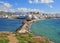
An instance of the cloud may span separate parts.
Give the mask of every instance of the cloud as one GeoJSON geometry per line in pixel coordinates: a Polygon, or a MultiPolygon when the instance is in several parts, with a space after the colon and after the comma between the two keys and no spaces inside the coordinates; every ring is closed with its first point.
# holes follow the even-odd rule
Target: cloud
{"type": "Polygon", "coordinates": [[[51,0],[41,0],[41,3],[53,3],[55,1],[51,0]]]}
{"type": "Polygon", "coordinates": [[[46,4],[49,8],[53,9],[54,8],[52,4],[49,3],[54,3],[54,0],[41,0],[41,4],[42,3],[46,4]]]}
{"type": "Polygon", "coordinates": [[[11,4],[7,3],[3,3],[5,7],[6,6],[8,8],[12,7],[11,6],[11,4]]]}
{"type": "Polygon", "coordinates": [[[54,9],[54,6],[50,4],[46,4],[49,8],[54,9]]]}
{"type": "Polygon", "coordinates": [[[18,13],[19,11],[22,12],[27,12],[29,10],[26,8],[17,8],[18,13]]]}
{"type": "Polygon", "coordinates": [[[39,0],[29,0],[29,2],[30,4],[35,3],[39,3],[39,0]]]}
{"type": "Polygon", "coordinates": [[[35,11],[40,11],[38,9],[34,9],[26,8],[17,8],[18,11],[24,12],[35,11]]]}
{"type": "Polygon", "coordinates": [[[41,11],[37,9],[36,9],[24,8],[18,8],[14,9],[10,9],[7,11],[12,12],[30,12],[33,11],[31,12],[36,11],[41,11]]]}
{"type": "Polygon", "coordinates": [[[53,8],[53,6],[48,4],[54,3],[54,0],[29,0],[29,3],[34,4],[43,4],[43,3],[47,5],[48,7],[53,8]]]}
{"type": "Polygon", "coordinates": [[[32,0],[29,0],[29,3],[32,4],[33,3],[32,0]]]}
{"type": "Polygon", "coordinates": [[[29,0],[29,3],[32,3],[30,4],[35,3],[53,3],[55,1],[53,0],[29,0]]]}
{"type": "Polygon", "coordinates": [[[16,9],[9,9],[8,12],[16,12],[16,9]]]}
{"type": "Polygon", "coordinates": [[[39,0],[34,0],[34,3],[39,3],[39,0]]]}
{"type": "Polygon", "coordinates": [[[53,6],[51,5],[48,6],[51,8],[53,8],[53,6]]]}
{"type": "Polygon", "coordinates": [[[2,2],[0,2],[0,11],[6,11],[10,8],[11,8],[12,5],[8,3],[2,2]]]}

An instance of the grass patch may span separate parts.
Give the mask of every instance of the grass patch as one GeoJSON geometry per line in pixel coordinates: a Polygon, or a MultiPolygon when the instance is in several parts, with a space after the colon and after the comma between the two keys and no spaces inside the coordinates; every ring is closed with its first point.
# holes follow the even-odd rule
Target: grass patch
{"type": "Polygon", "coordinates": [[[0,43],[8,43],[10,41],[8,40],[0,40],[0,43]]]}
{"type": "Polygon", "coordinates": [[[8,34],[2,33],[0,35],[0,43],[8,43],[9,41],[7,35],[8,37],[8,34]]]}
{"type": "Polygon", "coordinates": [[[15,36],[19,41],[19,43],[50,43],[49,40],[48,40],[44,38],[42,40],[35,38],[34,39],[35,35],[28,33],[24,33],[18,34],[20,33],[16,34],[15,36]]]}
{"type": "MultiPolygon", "coordinates": [[[[20,43],[51,43],[49,40],[43,37],[37,38],[36,35],[34,35],[30,33],[14,33],[10,35],[12,35],[14,34],[14,38],[15,36],[19,42],[20,43]]],[[[9,43],[8,34],[9,36],[9,34],[3,33],[1,34],[0,35],[0,43],[9,43]]]]}

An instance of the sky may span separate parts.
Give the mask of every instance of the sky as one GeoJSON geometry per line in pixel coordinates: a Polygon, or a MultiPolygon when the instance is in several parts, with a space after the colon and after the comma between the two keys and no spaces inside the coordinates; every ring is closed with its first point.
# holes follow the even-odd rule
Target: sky
{"type": "Polygon", "coordinates": [[[8,12],[6,11],[14,12],[25,11],[23,12],[30,11],[38,11],[50,13],[60,13],[60,0],[0,0],[0,11],[4,11],[8,12]]]}

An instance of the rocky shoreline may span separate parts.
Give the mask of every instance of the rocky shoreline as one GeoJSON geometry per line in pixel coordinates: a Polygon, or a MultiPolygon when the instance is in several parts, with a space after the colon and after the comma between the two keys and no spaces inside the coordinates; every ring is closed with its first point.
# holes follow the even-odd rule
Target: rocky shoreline
{"type": "MultiPolygon", "coordinates": [[[[29,21],[25,21],[22,26],[17,29],[16,32],[21,33],[32,33],[30,32],[30,28],[29,28],[31,23],[36,22],[34,21],[38,21],[34,19],[34,20],[29,21]]],[[[50,42],[51,43],[55,43],[53,42],[48,39],[50,42]]],[[[43,36],[39,36],[39,37],[44,38],[43,36]]],[[[40,19],[39,18],[39,20],[40,20],[40,19]]],[[[43,20],[43,19],[42,18],[42,20],[43,20]]]]}
{"type": "Polygon", "coordinates": [[[29,25],[35,21],[37,20],[30,20],[32,21],[27,21],[23,22],[23,25],[19,27],[16,31],[16,32],[21,33],[30,33],[30,28],[29,30],[30,26],[29,25]]]}
{"type": "Polygon", "coordinates": [[[21,33],[30,33],[30,24],[37,21],[42,20],[46,20],[44,19],[33,19],[28,21],[26,20],[24,21],[22,26],[19,27],[16,31],[16,32],[21,33]]]}
{"type": "MultiPolygon", "coordinates": [[[[15,32],[16,33],[18,34],[19,32],[19,34],[30,33],[31,35],[30,30],[30,24],[38,20],[34,19],[29,21],[26,20],[24,21],[22,26],[19,27],[15,32]]],[[[32,38],[34,39],[42,40],[45,41],[43,40],[47,41],[46,40],[50,43],[55,43],[46,38],[45,40],[45,37],[41,36],[37,36],[37,34],[35,37],[32,38]]],[[[0,34],[6,33],[9,34],[14,35],[14,32],[6,32],[0,32],[0,34]]],[[[40,19],[39,18],[39,20],[40,20],[40,19]]],[[[14,37],[14,39],[15,39],[15,38],[14,37]]]]}

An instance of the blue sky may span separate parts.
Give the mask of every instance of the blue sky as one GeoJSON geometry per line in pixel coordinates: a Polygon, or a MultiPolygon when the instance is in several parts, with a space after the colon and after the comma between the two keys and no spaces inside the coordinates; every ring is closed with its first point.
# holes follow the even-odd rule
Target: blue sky
{"type": "Polygon", "coordinates": [[[18,8],[26,8],[26,9],[37,9],[41,11],[41,10],[50,13],[53,12],[53,13],[60,13],[60,0],[0,0],[0,6],[2,6],[2,7],[0,7],[0,10],[2,10],[1,8],[3,7],[4,8],[4,5],[7,6],[7,8],[5,7],[6,9],[3,9],[3,10],[8,10],[8,9],[18,9],[18,8]],[[3,5],[4,2],[4,5],[3,5]],[[1,4],[2,3],[2,5],[1,4]],[[7,8],[9,8],[7,9],[7,8]],[[7,4],[6,4],[7,3],[7,4]]]}

